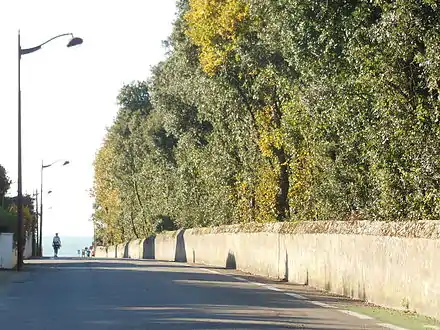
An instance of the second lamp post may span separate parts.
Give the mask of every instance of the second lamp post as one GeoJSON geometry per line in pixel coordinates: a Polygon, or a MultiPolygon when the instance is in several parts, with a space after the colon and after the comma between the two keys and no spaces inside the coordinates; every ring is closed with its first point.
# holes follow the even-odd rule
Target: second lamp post
{"type": "Polygon", "coordinates": [[[81,44],[84,40],[75,37],[70,33],[61,34],[49,39],[41,44],[37,46],[29,48],[21,48],[20,31],[18,33],[18,163],[17,196],[17,266],[16,270],[20,272],[23,259],[23,211],[22,178],[22,130],[21,107],[21,58],[22,56],[39,50],[44,45],[55,39],[65,36],[71,36],[71,39],[67,45],[67,48],[81,44]]]}
{"type": "MultiPolygon", "coordinates": [[[[42,160],[41,169],[41,176],[40,197],[40,214],[39,235],[39,256],[42,257],[42,234],[43,214],[43,194],[44,196],[43,189],[43,170],[46,168],[50,167],[55,164],[62,161],[63,160],[58,160],[48,165],[44,165],[44,163],[42,160]]],[[[64,160],[62,166],[68,165],[70,162],[66,160],[65,162],[64,160]]],[[[47,192],[50,193],[51,191],[47,192]]]]}

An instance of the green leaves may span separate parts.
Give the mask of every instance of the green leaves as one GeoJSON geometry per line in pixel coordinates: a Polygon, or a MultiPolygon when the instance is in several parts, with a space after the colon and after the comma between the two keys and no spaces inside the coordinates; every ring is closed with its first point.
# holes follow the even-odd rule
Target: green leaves
{"type": "Polygon", "coordinates": [[[6,172],[6,170],[1,164],[0,167],[0,202],[2,199],[8,190],[9,190],[11,182],[6,172]]]}

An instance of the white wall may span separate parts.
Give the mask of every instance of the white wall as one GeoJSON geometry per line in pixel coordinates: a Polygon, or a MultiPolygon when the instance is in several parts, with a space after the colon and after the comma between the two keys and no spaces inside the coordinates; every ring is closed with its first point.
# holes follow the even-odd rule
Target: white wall
{"type": "Polygon", "coordinates": [[[17,258],[16,255],[16,251],[13,246],[13,234],[11,233],[0,233],[0,268],[3,269],[12,269],[15,267],[17,258]]]}
{"type": "Polygon", "coordinates": [[[32,255],[32,233],[29,233],[27,238],[26,241],[25,247],[23,255],[23,258],[26,259],[30,258],[32,255]]]}
{"type": "MultiPolygon", "coordinates": [[[[0,233],[0,269],[12,269],[16,266],[17,256],[17,251],[13,245],[13,233],[0,233]]],[[[32,235],[30,234],[26,241],[23,256],[24,259],[29,259],[32,255],[32,235]]]]}

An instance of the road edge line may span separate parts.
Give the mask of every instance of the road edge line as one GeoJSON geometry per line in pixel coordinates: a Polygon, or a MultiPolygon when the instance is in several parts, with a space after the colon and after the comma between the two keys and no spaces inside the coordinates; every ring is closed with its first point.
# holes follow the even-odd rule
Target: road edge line
{"type": "Polygon", "coordinates": [[[338,311],[351,316],[355,317],[359,319],[366,320],[373,320],[376,318],[367,315],[355,312],[348,310],[338,309],[338,311]]]}
{"type": "Polygon", "coordinates": [[[408,329],[393,325],[394,324],[386,323],[378,323],[379,326],[390,329],[395,330],[408,330],[408,329]]]}
{"type": "Polygon", "coordinates": [[[237,276],[230,274],[224,273],[206,268],[196,267],[202,270],[215,274],[234,278],[235,280],[251,284],[262,287],[268,290],[278,292],[283,294],[308,303],[325,308],[332,309],[350,316],[355,317],[362,320],[370,320],[374,322],[379,326],[389,329],[394,330],[409,330],[389,323],[381,323],[375,318],[368,315],[363,314],[348,310],[339,309],[335,306],[325,303],[313,300],[309,300],[307,297],[297,294],[293,292],[289,292],[269,284],[253,281],[237,276]]]}

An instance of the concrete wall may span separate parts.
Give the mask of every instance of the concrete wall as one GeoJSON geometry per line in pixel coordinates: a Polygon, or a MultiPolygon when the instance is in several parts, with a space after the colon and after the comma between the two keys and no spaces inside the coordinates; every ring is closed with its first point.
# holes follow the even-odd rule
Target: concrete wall
{"type": "MultiPolygon", "coordinates": [[[[12,269],[16,266],[17,262],[17,250],[14,246],[13,241],[13,233],[0,233],[0,269],[12,269]]],[[[26,259],[30,258],[32,255],[32,236],[30,233],[26,241],[23,252],[23,258],[26,259]]]]}
{"type": "Polygon", "coordinates": [[[13,242],[13,234],[11,233],[0,233],[0,269],[13,269],[16,265],[17,258],[16,254],[16,250],[14,249],[13,242]]]}
{"type": "Polygon", "coordinates": [[[359,298],[379,305],[401,309],[407,309],[440,319],[440,221],[402,223],[361,221],[357,222],[319,222],[307,223],[239,225],[197,229],[164,233],[147,239],[108,247],[105,253],[100,251],[99,256],[112,258],[116,257],[140,258],[200,263],[237,269],[259,275],[286,280],[311,286],[355,298],[359,298]]]}
{"type": "Polygon", "coordinates": [[[100,246],[96,246],[95,251],[95,257],[100,258],[107,258],[108,256],[107,251],[107,247],[100,246]]]}
{"type": "Polygon", "coordinates": [[[23,254],[23,258],[25,259],[29,259],[32,255],[32,244],[33,246],[32,237],[32,233],[29,233],[27,238],[26,241],[23,254]]]}
{"type": "Polygon", "coordinates": [[[117,254],[116,253],[117,247],[115,246],[109,246],[107,249],[107,257],[110,258],[117,258],[117,254]]]}

